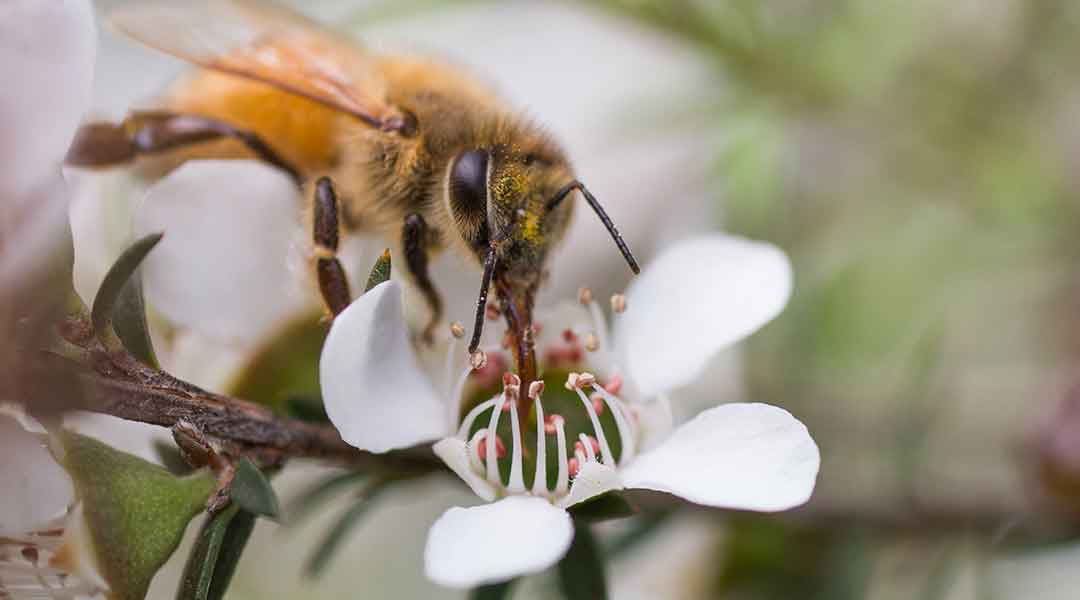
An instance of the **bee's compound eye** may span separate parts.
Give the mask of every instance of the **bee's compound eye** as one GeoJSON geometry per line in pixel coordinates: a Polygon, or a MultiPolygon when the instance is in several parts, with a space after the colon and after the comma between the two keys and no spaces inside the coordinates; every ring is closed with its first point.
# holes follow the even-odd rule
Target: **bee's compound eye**
{"type": "Polygon", "coordinates": [[[457,157],[451,171],[449,183],[450,198],[453,210],[460,214],[478,210],[486,211],[488,153],[483,150],[472,150],[463,153],[457,157]]]}

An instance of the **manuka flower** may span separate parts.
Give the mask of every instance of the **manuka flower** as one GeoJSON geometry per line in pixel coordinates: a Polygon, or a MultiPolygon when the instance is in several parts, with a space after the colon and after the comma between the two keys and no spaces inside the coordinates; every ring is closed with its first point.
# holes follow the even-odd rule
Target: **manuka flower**
{"type": "Polygon", "coordinates": [[[397,282],[387,282],[369,291],[336,318],[323,350],[319,374],[327,412],[345,440],[363,450],[382,452],[435,440],[434,451],[488,505],[450,509],[431,527],[424,561],[429,578],[446,586],[468,587],[540,571],[556,563],[570,547],[574,529],[567,508],[612,490],[635,488],[666,492],[700,505],[746,510],[779,511],[803,504],[812,493],[820,461],[818,449],[803,425],[785,410],[764,404],[739,403],[710,408],[673,431],[666,393],[699,377],[714,353],[751,333],[780,313],[790,294],[791,274],[786,255],[771,245],[714,234],[675,245],[652,262],[624,295],[611,298],[617,326],[611,332],[599,306],[585,289],[578,298],[585,307],[563,307],[537,319],[535,338],[543,376],[524,391],[499,344],[489,344],[456,374],[453,366],[462,329],[454,325],[441,383],[425,374],[402,316],[402,294],[397,282]]]}

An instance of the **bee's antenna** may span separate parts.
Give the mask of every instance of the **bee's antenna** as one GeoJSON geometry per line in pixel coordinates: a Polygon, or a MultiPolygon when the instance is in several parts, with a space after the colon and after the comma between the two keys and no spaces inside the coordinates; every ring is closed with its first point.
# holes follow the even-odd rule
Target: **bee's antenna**
{"type": "Polygon", "coordinates": [[[546,208],[549,212],[557,207],[570,192],[576,189],[581,191],[586,200],[595,212],[613,239],[633,273],[637,274],[641,271],[638,263],[612,221],[603,208],[596,199],[580,181],[575,180],[560,189],[548,203],[546,208]]]}
{"type": "Polygon", "coordinates": [[[481,287],[477,303],[473,332],[468,351],[471,355],[476,352],[479,346],[482,334],[486,308],[486,304],[497,256],[497,244],[491,243],[485,257],[481,287]]]}

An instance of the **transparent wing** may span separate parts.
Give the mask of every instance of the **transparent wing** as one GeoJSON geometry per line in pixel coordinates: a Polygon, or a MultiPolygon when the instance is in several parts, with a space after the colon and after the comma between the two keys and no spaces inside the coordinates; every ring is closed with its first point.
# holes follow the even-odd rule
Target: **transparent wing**
{"type": "Polygon", "coordinates": [[[402,129],[406,125],[401,113],[383,99],[384,91],[378,77],[371,71],[371,57],[350,39],[295,12],[275,4],[250,0],[199,0],[191,2],[146,2],[119,10],[110,16],[110,24],[119,31],[148,46],[205,68],[268,84],[287,92],[297,94],[354,116],[374,127],[387,131],[402,129]]]}

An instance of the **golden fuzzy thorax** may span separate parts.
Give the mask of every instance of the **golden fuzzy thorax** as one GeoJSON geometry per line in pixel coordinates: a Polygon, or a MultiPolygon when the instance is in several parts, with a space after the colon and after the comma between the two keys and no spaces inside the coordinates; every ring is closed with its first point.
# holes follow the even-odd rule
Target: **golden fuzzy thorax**
{"type": "Polygon", "coordinates": [[[405,215],[416,211],[439,233],[430,243],[433,251],[450,246],[481,261],[484,254],[479,251],[486,243],[488,221],[501,229],[519,208],[527,212],[516,231],[534,247],[561,238],[569,214],[560,210],[542,226],[544,201],[574,176],[562,151],[540,127],[511,112],[492,91],[460,71],[422,59],[384,59],[380,70],[389,87],[388,101],[416,119],[417,133],[414,137],[388,136],[355,122],[345,122],[339,132],[343,157],[333,175],[350,199],[346,201],[348,225],[358,229],[384,231],[393,236],[405,215]],[[451,214],[448,178],[455,159],[464,152],[477,149],[487,150],[490,155],[489,179],[491,215],[486,210],[465,214],[451,214]]]}

